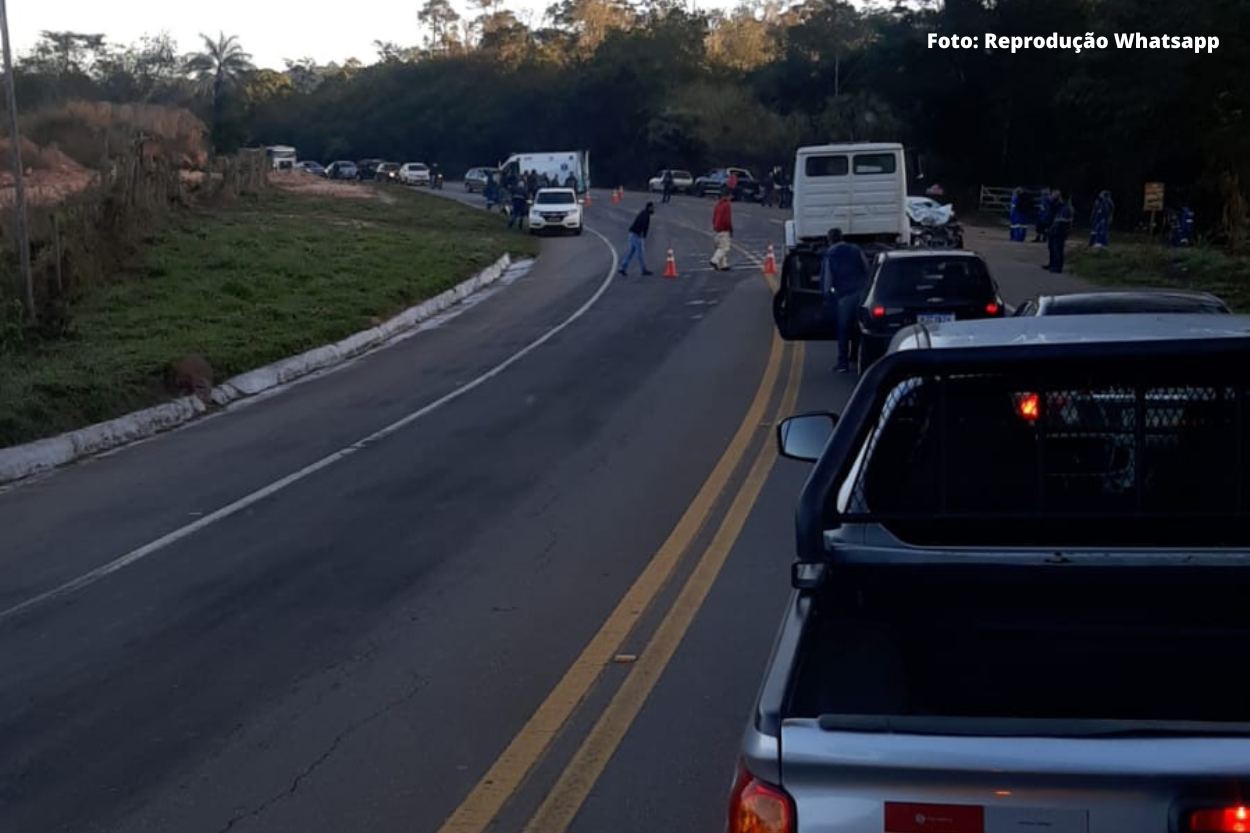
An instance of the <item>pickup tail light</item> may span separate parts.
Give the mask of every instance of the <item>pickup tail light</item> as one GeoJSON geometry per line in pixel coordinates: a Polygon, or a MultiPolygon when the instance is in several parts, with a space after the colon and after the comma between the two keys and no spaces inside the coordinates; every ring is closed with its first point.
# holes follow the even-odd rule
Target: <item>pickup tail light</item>
{"type": "Polygon", "coordinates": [[[790,797],[781,789],[756,779],[745,767],[740,767],[730,799],[728,833],[796,833],[795,814],[790,797]]]}
{"type": "Polygon", "coordinates": [[[1013,395],[1016,412],[1019,418],[1027,422],[1036,422],[1041,414],[1041,398],[1037,392],[1021,392],[1013,395]]]}
{"type": "Polygon", "coordinates": [[[985,305],[985,311],[987,315],[994,316],[999,314],[1001,307],[997,302],[990,302],[985,305]]]}
{"type": "Polygon", "coordinates": [[[1188,815],[1185,828],[1186,833],[1250,833],[1250,805],[1233,805],[1228,807],[1206,808],[1191,811],[1188,815]]]}
{"type": "Polygon", "coordinates": [[[872,306],[871,313],[873,318],[883,318],[886,316],[887,312],[886,308],[881,305],[872,306]]]}

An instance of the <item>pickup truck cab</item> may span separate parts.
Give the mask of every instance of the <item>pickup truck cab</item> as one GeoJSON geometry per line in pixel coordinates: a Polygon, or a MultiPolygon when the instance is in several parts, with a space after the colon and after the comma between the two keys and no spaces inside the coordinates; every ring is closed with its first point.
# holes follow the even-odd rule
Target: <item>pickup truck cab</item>
{"type": "Polygon", "coordinates": [[[744,740],[730,802],[729,831],[779,833],[1202,833],[1246,829],[1250,818],[1250,621],[1244,613],[1250,581],[1250,317],[1140,314],[1017,318],[909,326],[861,380],[840,416],[808,413],[778,426],[781,454],[815,463],[799,499],[793,590],[744,740]]]}

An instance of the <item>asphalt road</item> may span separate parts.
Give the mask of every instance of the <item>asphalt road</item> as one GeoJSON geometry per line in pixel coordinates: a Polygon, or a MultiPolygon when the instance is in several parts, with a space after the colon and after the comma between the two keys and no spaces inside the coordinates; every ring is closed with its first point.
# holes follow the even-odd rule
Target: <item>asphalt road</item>
{"type": "MultiPolygon", "coordinates": [[[[444,323],[342,368],[170,434],[0,493],[0,749],[0,831],[403,831],[408,832],[718,830],[741,733],[786,595],[793,501],[806,473],[802,464],[773,460],[769,426],[785,411],[840,407],[855,379],[832,374],[832,344],[784,345],[773,337],[769,290],[754,261],[783,236],[780,210],[739,206],[734,272],[709,271],[711,201],[680,197],[655,215],[648,256],[656,277],[613,275],[625,227],[646,196],[631,193],[619,207],[597,192],[584,236],[547,239],[532,271],[444,323]],[[672,246],[681,277],[657,277],[672,246]]],[[[1067,282],[1035,267],[1040,247],[1012,247],[974,231],[969,243],[986,247],[1008,300],[1067,282]]]]}

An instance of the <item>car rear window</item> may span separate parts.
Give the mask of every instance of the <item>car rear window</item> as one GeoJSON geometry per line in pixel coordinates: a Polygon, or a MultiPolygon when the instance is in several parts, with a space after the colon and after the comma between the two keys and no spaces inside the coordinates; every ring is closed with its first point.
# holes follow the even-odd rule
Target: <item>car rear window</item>
{"type": "Polygon", "coordinates": [[[873,517],[904,540],[925,544],[991,542],[998,545],[1120,544],[1221,546],[1250,543],[1245,477],[1237,458],[1250,437],[1245,382],[1205,367],[1205,379],[1153,378],[1143,381],[1141,372],[1120,378],[1096,378],[1099,367],[1058,377],[1049,369],[1039,374],[970,372],[909,378],[892,387],[838,498],[845,503],[843,516],[873,517]]]}
{"type": "Polygon", "coordinates": [[[808,156],[805,160],[805,176],[812,177],[845,176],[849,169],[848,157],[844,155],[827,155],[825,156],[808,156]]]}
{"type": "Polygon", "coordinates": [[[538,204],[549,205],[553,204],[560,205],[565,205],[575,202],[575,198],[573,192],[569,191],[552,191],[550,192],[541,192],[536,196],[535,201],[538,204]]]}
{"type": "Polygon", "coordinates": [[[992,299],[995,293],[993,283],[983,261],[974,257],[917,257],[889,259],[881,266],[875,288],[875,300],[887,305],[915,306],[936,303],[975,302],[992,299]]]}
{"type": "Polygon", "coordinates": [[[875,174],[893,174],[896,170],[896,159],[893,153],[879,153],[877,154],[855,154],[854,159],[854,173],[858,175],[875,174]]]}

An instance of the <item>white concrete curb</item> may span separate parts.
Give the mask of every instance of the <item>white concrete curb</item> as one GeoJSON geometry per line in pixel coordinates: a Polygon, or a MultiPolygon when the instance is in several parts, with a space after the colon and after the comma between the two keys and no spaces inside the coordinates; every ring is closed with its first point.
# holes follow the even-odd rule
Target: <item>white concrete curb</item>
{"type": "MultiPolygon", "coordinates": [[[[230,378],[211,390],[211,401],[218,407],[272,389],[314,372],[347,361],[415,327],[503,277],[511,265],[511,258],[506,254],[489,267],[448,290],[409,309],[375,327],[356,333],[341,340],[230,378]]],[[[196,396],[188,396],[56,436],[0,450],[0,484],[17,480],[177,427],[207,412],[209,407],[196,396]]]]}

